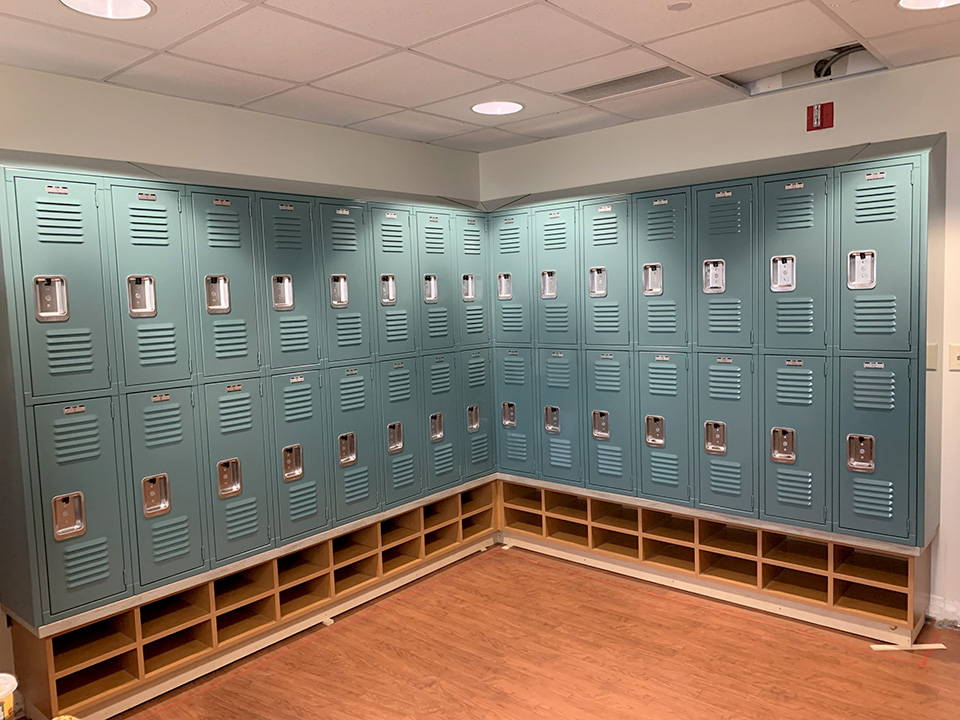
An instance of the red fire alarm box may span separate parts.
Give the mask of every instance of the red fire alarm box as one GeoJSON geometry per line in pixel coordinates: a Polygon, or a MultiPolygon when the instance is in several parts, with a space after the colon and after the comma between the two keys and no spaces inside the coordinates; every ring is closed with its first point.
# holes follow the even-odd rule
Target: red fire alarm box
{"type": "Polygon", "coordinates": [[[806,127],[807,131],[820,130],[834,127],[834,103],[832,102],[814,104],[806,107],[806,127]]]}

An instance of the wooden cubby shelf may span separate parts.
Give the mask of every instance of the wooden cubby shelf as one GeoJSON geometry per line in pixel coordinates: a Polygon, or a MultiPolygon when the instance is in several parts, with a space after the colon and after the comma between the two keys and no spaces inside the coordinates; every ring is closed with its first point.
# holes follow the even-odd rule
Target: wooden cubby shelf
{"type": "Polygon", "coordinates": [[[330,601],[333,596],[330,574],[326,574],[279,591],[279,605],[281,618],[285,618],[305,611],[314,609],[330,601]]]}
{"type": "Polygon", "coordinates": [[[622,504],[590,499],[590,518],[592,524],[634,534],[639,533],[639,508],[622,504]]]}
{"type": "Polygon", "coordinates": [[[586,547],[589,545],[588,533],[588,525],[554,517],[546,517],[546,536],[552,539],[586,547]]]}
{"type": "Polygon", "coordinates": [[[764,561],[784,566],[816,571],[826,574],[828,570],[829,548],[828,543],[810,540],[783,534],[764,531],[762,539],[763,550],[762,554],[764,561]]]}
{"type": "Polygon", "coordinates": [[[639,538],[635,535],[593,526],[591,534],[591,547],[596,550],[607,553],[634,559],[639,559],[639,538]]]}
{"type": "Polygon", "coordinates": [[[504,520],[506,527],[523,532],[540,536],[543,534],[543,516],[537,513],[507,507],[504,511],[504,520]]]}
{"type": "Polygon", "coordinates": [[[701,549],[699,553],[699,571],[700,575],[724,581],[757,588],[758,576],[758,561],[701,549]]]}
{"type": "Polygon", "coordinates": [[[404,542],[419,535],[422,531],[421,510],[417,509],[396,517],[380,522],[381,547],[385,547],[404,542]]]}
{"type": "Polygon", "coordinates": [[[52,646],[54,669],[58,677],[77,671],[136,646],[136,625],[133,611],[129,611],[68,632],[54,638],[52,646]]]}
{"type": "Polygon", "coordinates": [[[909,586],[909,571],[907,559],[841,545],[834,545],[834,574],[858,582],[885,587],[905,589],[909,586]]]}
{"type": "Polygon", "coordinates": [[[740,527],[718,522],[699,520],[699,545],[724,554],[733,554],[744,556],[757,557],[758,551],[758,530],[740,527]]]}
{"type": "Polygon", "coordinates": [[[201,656],[213,648],[213,632],[211,620],[207,620],[201,623],[143,645],[144,668],[146,677],[162,672],[167,671],[201,656]]]}
{"type": "Polygon", "coordinates": [[[837,607],[859,613],[886,618],[891,620],[904,621],[908,619],[909,597],[906,593],[839,579],[834,579],[834,603],[837,607]]]}
{"type": "Polygon", "coordinates": [[[462,534],[462,539],[467,540],[494,529],[494,512],[492,508],[489,508],[464,517],[461,522],[462,534]]]}
{"type": "Polygon", "coordinates": [[[459,497],[453,496],[424,506],[423,511],[424,520],[423,525],[425,530],[430,530],[454,521],[460,517],[459,497]]]}
{"type": "Polygon", "coordinates": [[[684,545],[680,545],[651,538],[642,538],[642,558],[644,562],[662,566],[675,570],[691,573],[695,572],[696,566],[695,549],[684,545]]]}
{"type": "Polygon", "coordinates": [[[340,595],[354,590],[376,579],[379,573],[379,558],[375,555],[338,568],[334,572],[335,594],[340,595]]]}
{"type": "Polygon", "coordinates": [[[277,564],[278,584],[281,589],[297,584],[328,572],[331,567],[330,542],[325,542],[318,545],[311,547],[277,558],[277,564]]]}
{"type": "Polygon", "coordinates": [[[544,507],[547,514],[563,517],[565,519],[586,523],[588,519],[588,499],[565,493],[546,491],[544,495],[544,507]]]}
{"type": "Polygon", "coordinates": [[[426,532],[424,536],[424,551],[426,557],[430,557],[447,549],[455,545],[459,542],[459,523],[451,523],[443,526],[437,529],[426,532]]]}
{"type": "Polygon", "coordinates": [[[416,562],[424,556],[421,550],[422,542],[420,536],[402,543],[395,545],[387,549],[382,552],[382,566],[384,576],[407,567],[416,562]]]}
{"type": "Polygon", "coordinates": [[[132,650],[103,661],[85,669],[66,676],[56,681],[56,691],[59,711],[69,711],[94,699],[120,690],[139,681],[138,658],[138,650],[132,650]]]}
{"type": "Polygon", "coordinates": [[[276,587],[274,576],[274,563],[270,562],[255,566],[214,581],[214,600],[217,613],[222,613],[260,598],[274,591],[276,587]]]}
{"type": "Polygon", "coordinates": [[[271,596],[255,602],[247,604],[220,615],[216,619],[218,645],[222,645],[236,641],[267,626],[276,621],[275,597],[271,596]]]}
{"type": "Polygon", "coordinates": [[[775,565],[763,564],[762,569],[762,590],[784,596],[801,599],[823,605],[827,604],[829,597],[829,580],[826,576],[775,565]]]}
{"type": "Polygon", "coordinates": [[[209,617],[211,613],[210,585],[203,585],[141,606],[140,611],[140,619],[142,638],[146,642],[180,630],[209,617]]]}
{"type": "Polygon", "coordinates": [[[494,484],[487,484],[471,490],[466,491],[460,494],[461,502],[461,514],[465,516],[484,509],[491,508],[495,500],[494,484]]]}
{"type": "Polygon", "coordinates": [[[506,506],[540,512],[543,508],[542,491],[538,488],[521,485],[505,482],[503,485],[503,501],[506,506]]]}
{"type": "Polygon", "coordinates": [[[357,559],[365,557],[376,553],[380,546],[379,531],[379,526],[375,524],[354,531],[342,536],[333,539],[332,544],[334,567],[338,567],[352,562],[357,559]]]}
{"type": "Polygon", "coordinates": [[[671,542],[680,542],[693,545],[695,538],[695,522],[694,518],[654,510],[645,509],[641,510],[641,524],[643,534],[649,537],[653,537],[671,542]]]}

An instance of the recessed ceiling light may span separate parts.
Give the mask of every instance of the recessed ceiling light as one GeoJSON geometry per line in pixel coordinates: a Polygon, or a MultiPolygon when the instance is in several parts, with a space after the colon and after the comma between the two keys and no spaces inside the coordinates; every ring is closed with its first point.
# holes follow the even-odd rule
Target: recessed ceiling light
{"type": "Polygon", "coordinates": [[[510,101],[491,101],[477,104],[472,107],[472,111],[479,114],[488,115],[507,115],[519,112],[525,107],[522,104],[510,101]]]}
{"type": "Polygon", "coordinates": [[[672,0],[668,1],[666,6],[668,10],[673,11],[684,11],[690,9],[694,3],[690,0],[672,0]]]}
{"type": "Polygon", "coordinates": [[[142,18],[151,14],[155,9],[153,3],[147,0],[59,0],[63,5],[78,12],[100,18],[115,20],[130,20],[142,18]]]}
{"type": "Polygon", "coordinates": [[[960,0],[899,0],[898,5],[902,8],[910,10],[932,10],[941,9],[960,4],[960,0]]]}

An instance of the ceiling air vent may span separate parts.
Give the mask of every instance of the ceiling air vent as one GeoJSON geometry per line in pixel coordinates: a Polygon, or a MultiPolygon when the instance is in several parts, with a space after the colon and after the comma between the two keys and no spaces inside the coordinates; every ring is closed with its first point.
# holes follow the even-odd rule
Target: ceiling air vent
{"type": "Polygon", "coordinates": [[[690,76],[670,67],[663,67],[614,80],[596,84],[572,90],[561,94],[583,102],[594,102],[686,79],[690,76]]]}

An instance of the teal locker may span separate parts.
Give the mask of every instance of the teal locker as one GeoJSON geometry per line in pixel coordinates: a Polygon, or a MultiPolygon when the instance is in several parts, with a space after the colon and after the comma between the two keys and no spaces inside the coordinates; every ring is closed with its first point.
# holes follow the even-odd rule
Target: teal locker
{"type": "Polygon", "coordinates": [[[694,470],[690,450],[690,395],[691,391],[690,370],[690,355],[678,352],[645,352],[637,354],[639,386],[639,416],[637,428],[640,470],[640,495],[653,499],[688,504],[692,499],[692,481],[694,470]]]}
{"type": "Polygon", "coordinates": [[[829,222],[828,183],[832,177],[824,173],[815,175],[783,176],[763,182],[762,242],[763,246],[761,273],[763,305],[763,346],[769,349],[824,350],[828,345],[828,305],[827,286],[829,247],[829,222]]]}
{"type": "Polygon", "coordinates": [[[689,251],[688,210],[689,194],[685,191],[637,197],[635,201],[636,263],[637,281],[633,284],[637,298],[637,344],[641,347],[686,347],[689,342],[689,307],[688,292],[690,271],[688,260],[689,251]]]}
{"type": "Polygon", "coordinates": [[[194,237],[200,297],[200,335],[204,375],[211,376],[257,371],[260,365],[255,263],[251,214],[251,198],[247,194],[191,192],[194,227],[194,237]]]}
{"type": "Polygon", "coordinates": [[[415,352],[418,348],[419,326],[417,320],[417,309],[419,286],[414,275],[414,247],[410,222],[410,211],[403,209],[376,207],[370,209],[373,237],[375,282],[377,286],[376,304],[378,348],[381,355],[415,352]]]}
{"type": "Polygon", "coordinates": [[[749,355],[731,355],[701,354],[699,358],[698,392],[699,406],[699,481],[698,506],[752,514],[755,510],[755,491],[754,468],[755,450],[754,395],[754,358],[749,355]]]}
{"type": "Polygon", "coordinates": [[[913,165],[881,165],[847,170],[840,172],[839,273],[839,346],[841,350],[863,350],[871,352],[906,351],[912,349],[911,332],[913,280],[919,269],[919,256],[914,250],[913,165]]]}
{"type": "Polygon", "coordinates": [[[212,509],[213,543],[216,562],[222,563],[269,547],[272,539],[269,497],[264,442],[265,423],[261,380],[254,378],[237,382],[206,384],[204,388],[208,449],[207,472],[212,509]]]}
{"type": "Polygon", "coordinates": [[[320,285],[314,250],[315,228],[310,200],[282,197],[260,197],[261,232],[264,248],[265,270],[263,281],[269,340],[269,363],[272,368],[287,368],[317,363],[320,357],[319,294],[320,285]]]}
{"type": "Polygon", "coordinates": [[[199,433],[193,388],[176,388],[126,395],[127,424],[129,429],[131,509],[139,566],[139,586],[146,586],[184,574],[199,571],[206,567],[201,475],[199,471],[197,440],[199,433]]]}
{"type": "Polygon", "coordinates": [[[129,386],[190,379],[192,368],[188,313],[188,293],[184,260],[184,235],[181,222],[181,192],[175,189],[137,185],[113,185],[110,190],[117,261],[120,331],[125,383],[129,386]]]}
{"type": "Polygon", "coordinates": [[[839,424],[836,438],[839,458],[837,530],[879,535],[902,539],[910,536],[912,495],[916,490],[915,453],[915,429],[911,411],[911,360],[865,356],[838,359],[838,388],[839,424]]]}
{"type": "Polygon", "coordinates": [[[585,283],[584,344],[588,346],[628,346],[630,342],[630,304],[631,272],[629,242],[629,200],[621,199],[612,201],[583,204],[580,212],[583,231],[583,258],[581,264],[581,282],[585,283]]]}
{"type": "Polygon", "coordinates": [[[110,385],[106,299],[102,273],[105,257],[101,250],[101,231],[95,183],[18,177],[15,182],[17,220],[19,232],[32,392],[33,396],[107,389],[110,385]]]}
{"type": "Polygon", "coordinates": [[[337,521],[345,521],[375,512],[380,506],[379,485],[379,449],[380,435],[376,429],[377,401],[374,389],[375,366],[366,363],[352,366],[333,368],[328,372],[332,403],[331,424],[333,480],[337,521]]]}
{"type": "Polygon", "coordinates": [[[423,461],[424,436],[425,432],[420,405],[421,371],[418,356],[399,359],[382,361],[378,365],[378,385],[381,389],[381,398],[378,441],[383,465],[384,493],[384,506],[391,506],[420,497],[423,489],[424,466],[423,461]]]}
{"type": "Polygon", "coordinates": [[[696,271],[700,284],[698,295],[698,345],[702,347],[729,347],[750,348],[753,343],[753,297],[754,277],[752,260],[753,250],[753,237],[754,187],[752,183],[710,187],[698,190],[696,195],[697,223],[696,229],[697,247],[696,271]]]}
{"type": "Polygon", "coordinates": [[[358,205],[320,205],[322,238],[320,250],[326,290],[321,290],[321,297],[326,296],[324,303],[326,310],[325,334],[327,338],[327,358],[333,362],[367,359],[373,351],[371,331],[372,296],[370,262],[368,255],[368,240],[363,207],[358,205]]]}
{"type": "Polygon", "coordinates": [[[587,426],[585,434],[587,449],[587,487],[633,495],[637,491],[633,466],[633,451],[634,419],[632,414],[633,398],[631,354],[628,350],[589,350],[584,353],[586,384],[586,406],[584,415],[587,426]]]}
{"type": "Polygon", "coordinates": [[[577,271],[576,223],[577,213],[575,205],[538,210],[534,212],[535,272],[534,283],[536,296],[537,338],[539,343],[551,345],[575,345],[578,341],[578,322],[579,284],[577,271]]]}
{"type": "Polygon", "coordinates": [[[584,481],[580,436],[583,425],[580,398],[580,372],[579,351],[562,349],[543,349],[538,351],[539,405],[541,413],[541,466],[543,476],[573,484],[582,485],[584,481]]]}
{"type": "Polygon", "coordinates": [[[493,471],[495,464],[495,440],[493,428],[494,416],[494,384],[491,351],[487,347],[461,351],[459,359],[461,370],[461,420],[464,424],[465,439],[462,459],[463,475],[465,479],[487,474],[493,471]]]}
{"type": "Polygon", "coordinates": [[[828,413],[832,407],[828,371],[828,359],[823,357],[765,356],[764,361],[763,398],[763,419],[760,435],[763,473],[763,516],[773,520],[794,521],[814,525],[824,525],[827,521],[829,474],[828,413]]]}
{"type": "Polygon", "coordinates": [[[320,531],[330,523],[329,499],[329,463],[326,426],[327,400],[323,373],[317,371],[279,375],[271,377],[273,424],[272,467],[279,519],[277,536],[284,542],[320,531]]]}
{"type": "Polygon", "coordinates": [[[493,216],[489,221],[494,250],[492,270],[495,296],[494,341],[498,343],[523,345],[533,343],[533,321],[532,310],[533,296],[529,226],[528,213],[521,213],[493,216]]]}
{"type": "Polygon", "coordinates": [[[463,346],[488,344],[491,338],[490,295],[488,286],[489,272],[489,253],[486,234],[486,217],[474,215],[455,215],[454,220],[454,233],[457,246],[456,252],[460,287],[459,344],[463,346]]]}
{"type": "Polygon", "coordinates": [[[449,214],[429,211],[421,211],[416,214],[421,304],[421,346],[424,352],[453,347],[457,340],[456,335],[457,304],[460,300],[460,284],[455,279],[456,264],[449,214]]]}
{"type": "Polygon", "coordinates": [[[39,405],[34,410],[39,468],[39,486],[41,498],[50,606],[50,611],[54,615],[121,594],[126,590],[124,535],[115,437],[113,399],[97,398],[69,404],[39,405]]]}
{"type": "Polygon", "coordinates": [[[537,477],[539,470],[539,458],[537,450],[538,424],[541,413],[536,406],[535,393],[536,389],[532,350],[525,348],[497,348],[495,352],[496,392],[495,404],[498,430],[497,443],[497,469],[528,477],[537,477]]]}
{"type": "Polygon", "coordinates": [[[461,463],[463,436],[461,429],[462,415],[460,411],[460,382],[455,353],[427,356],[423,358],[425,418],[424,425],[426,434],[427,456],[427,476],[426,491],[433,491],[459,482],[461,475],[461,463]]]}

